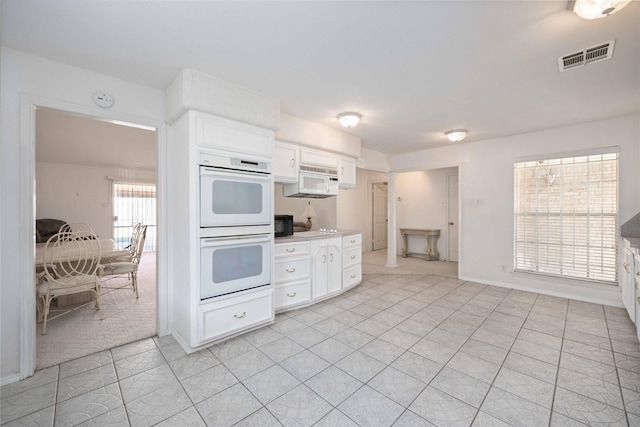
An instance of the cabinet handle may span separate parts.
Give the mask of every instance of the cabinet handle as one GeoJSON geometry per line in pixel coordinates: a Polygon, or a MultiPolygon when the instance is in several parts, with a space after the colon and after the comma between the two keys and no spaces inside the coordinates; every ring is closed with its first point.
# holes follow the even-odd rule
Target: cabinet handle
{"type": "Polygon", "coordinates": [[[334,258],[334,256],[332,252],[330,255],[330,262],[333,262],[334,258]]]}
{"type": "Polygon", "coordinates": [[[629,265],[626,261],[625,263],[624,261],[623,266],[627,273],[631,272],[630,271],[628,267],[629,267],[629,265]]]}
{"type": "Polygon", "coordinates": [[[289,249],[291,248],[287,248],[285,249],[286,251],[287,252],[291,253],[295,252],[295,248],[289,249]]]}
{"type": "Polygon", "coordinates": [[[234,316],[233,317],[238,319],[242,318],[246,316],[246,312],[244,312],[240,315],[234,314],[234,316]]]}
{"type": "Polygon", "coordinates": [[[354,278],[357,276],[354,274],[353,274],[349,277],[354,278]]]}
{"type": "Polygon", "coordinates": [[[295,272],[297,270],[294,268],[290,269],[286,269],[286,272],[291,273],[295,272]]]}
{"type": "Polygon", "coordinates": [[[354,259],[356,258],[355,255],[353,255],[349,258],[354,259]]]}
{"type": "Polygon", "coordinates": [[[636,273],[636,276],[640,277],[640,271],[636,273]]]}
{"type": "Polygon", "coordinates": [[[638,302],[639,304],[640,302],[640,297],[637,298],[638,302]]]}
{"type": "Polygon", "coordinates": [[[294,297],[298,294],[295,292],[292,294],[287,294],[288,297],[294,297]]]}
{"type": "Polygon", "coordinates": [[[323,261],[321,262],[326,263],[327,259],[326,255],[323,255],[323,261]]]}
{"type": "Polygon", "coordinates": [[[350,241],[351,243],[355,243],[357,241],[355,239],[351,239],[350,241]]]}
{"type": "Polygon", "coordinates": [[[344,175],[344,167],[341,167],[341,174],[344,175]]]}
{"type": "Polygon", "coordinates": [[[290,161],[290,167],[292,167],[292,169],[295,165],[295,160],[293,157],[290,161]]]}

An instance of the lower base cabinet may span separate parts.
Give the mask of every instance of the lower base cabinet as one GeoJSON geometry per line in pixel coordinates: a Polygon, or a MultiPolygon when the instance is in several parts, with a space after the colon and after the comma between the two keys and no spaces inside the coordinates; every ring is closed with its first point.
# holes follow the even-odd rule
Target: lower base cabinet
{"type": "Polygon", "coordinates": [[[273,321],[272,288],[264,290],[217,300],[213,302],[199,306],[198,311],[198,338],[202,344],[226,337],[246,329],[273,321]]]}
{"type": "Polygon", "coordinates": [[[308,304],[311,300],[311,285],[310,280],[305,280],[300,282],[277,286],[274,290],[274,304],[275,310],[282,310],[308,304]]]}
{"type": "Polygon", "coordinates": [[[311,241],[312,269],[312,298],[317,299],[341,291],[342,287],[342,240],[339,236],[333,238],[319,239],[311,241]]]}

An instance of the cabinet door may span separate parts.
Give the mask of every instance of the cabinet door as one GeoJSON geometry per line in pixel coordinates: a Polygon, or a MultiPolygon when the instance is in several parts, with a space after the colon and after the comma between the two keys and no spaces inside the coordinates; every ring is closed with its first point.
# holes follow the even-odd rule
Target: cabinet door
{"type": "Polygon", "coordinates": [[[351,188],[355,188],[356,184],[356,162],[354,158],[346,157],[341,157],[340,160],[339,176],[340,182],[340,188],[348,189],[351,188]]]}
{"type": "Polygon", "coordinates": [[[308,149],[304,147],[300,149],[300,162],[305,164],[328,167],[337,169],[338,165],[338,158],[336,154],[308,149]]]}
{"type": "Polygon", "coordinates": [[[634,276],[634,255],[627,247],[623,251],[623,268],[621,271],[621,281],[622,301],[631,319],[635,322],[635,308],[636,304],[634,276]]]}
{"type": "Polygon", "coordinates": [[[315,299],[323,296],[328,293],[328,282],[329,278],[328,269],[328,256],[326,243],[321,243],[319,244],[314,242],[312,246],[312,298],[315,299]]]}
{"type": "Polygon", "coordinates": [[[274,181],[286,183],[297,182],[298,178],[298,166],[299,150],[298,146],[277,141],[274,143],[273,164],[272,162],[273,168],[274,181]]]}
{"type": "Polygon", "coordinates": [[[328,263],[328,289],[329,293],[340,291],[342,288],[342,267],[341,244],[341,239],[330,239],[335,240],[327,245],[328,263]]]}
{"type": "Polygon", "coordinates": [[[235,153],[248,154],[263,157],[271,158],[273,147],[273,131],[223,118],[201,113],[193,113],[195,118],[196,134],[196,140],[199,145],[205,147],[225,150],[235,153]]]}

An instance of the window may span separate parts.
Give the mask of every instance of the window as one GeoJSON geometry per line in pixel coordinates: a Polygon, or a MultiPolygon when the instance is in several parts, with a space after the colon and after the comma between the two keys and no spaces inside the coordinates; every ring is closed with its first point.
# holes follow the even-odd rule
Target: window
{"type": "Polygon", "coordinates": [[[523,271],[616,284],[617,280],[618,180],[618,153],[605,153],[572,157],[558,158],[515,163],[515,270],[523,271]]]}
{"type": "Polygon", "coordinates": [[[156,184],[113,182],[114,211],[114,239],[119,247],[123,247],[129,244],[134,224],[139,223],[147,225],[147,229],[144,248],[143,251],[155,251],[156,233],[156,184]]]}

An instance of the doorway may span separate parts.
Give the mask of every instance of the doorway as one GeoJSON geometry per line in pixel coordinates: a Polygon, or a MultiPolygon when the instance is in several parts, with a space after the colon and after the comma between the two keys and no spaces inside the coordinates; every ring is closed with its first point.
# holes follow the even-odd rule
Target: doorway
{"type": "Polygon", "coordinates": [[[372,183],[372,210],[372,250],[374,251],[386,248],[387,246],[388,203],[388,182],[378,182],[376,183],[372,183]]]}
{"type": "Polygon", "coordinates": [[[458,262],[459,220],[459,202],[458,175],[449,175],[448,178],[448,260],[454,262],[458,262]]]}
{"type": "MultiPolygon", "coordinates": [[[[114,177],[130,181],[152,181],[154,186],[158,179],[157,157],[159,136],[157,128],[129,123],[118,123],[88,114],[82,114],[50,108],[36,107],[34,115],[35,125],[34,169],[35,187],[35,218],[55,218],[70,223],[87,223],[99,237],[116,239],[113,227],[112,184],[114,177]]],[[[101,293],[103,318],[92,308],[92,303],[85,301],[66,301],[58,306],[61,317],[47,324],[47,335],[41,335],[41,324],[36,324],[35,351],[35,368],[39,369],[157,334],[158,328],[158,285],[156,280],[157,252],[149,252],[141,260],[138,276],[140,299],[136,298],[131,288],[104,286],[101,293]]]]}

